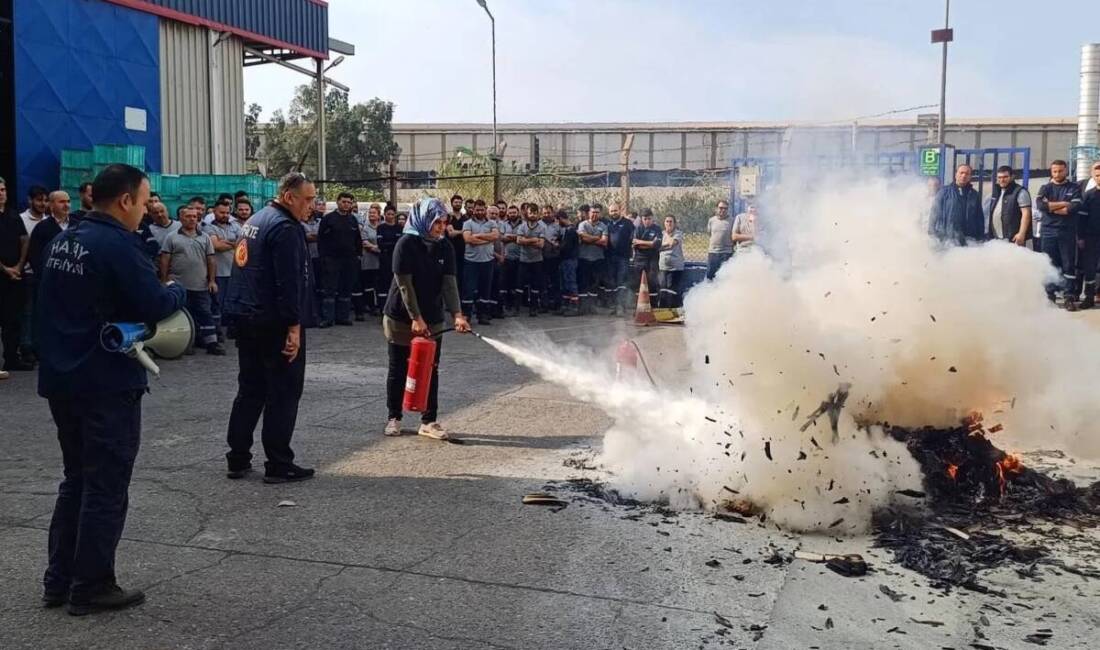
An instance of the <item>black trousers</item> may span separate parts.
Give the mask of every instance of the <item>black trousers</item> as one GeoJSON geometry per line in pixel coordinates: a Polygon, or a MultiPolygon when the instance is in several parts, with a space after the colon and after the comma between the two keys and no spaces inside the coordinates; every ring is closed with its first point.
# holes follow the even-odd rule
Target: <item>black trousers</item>
{"type": "Polygon", "coordinates": [[[1090,290],[1095,294],[1098,262],[1100,264],[1100,234],[1087,234],[1082,236],[1084,246],[1078,250],[1078,259],[1081,270],[1080,282],[1087,296],[1090,290]]]}
{"type": "Polygon", "coordinates": [[[1067,299],[1073,299],[1076,281],[1076,268],[1077,244],[1076,233],[1072,231],[1060,231],[1050,236],[1043,236],[1041,242],[1043,251],[1050,259],[1053,265],[1061,271],[1062,283],[1051,284],[1046,287],[1048,297],[1053,300],[1058,290],[1062,290],[1067,299]]]}
{"type": "Polygon", "coordinates": [[[262,414],[263,418],[261,437],[266,457],[265,468],[268,473],[278,473],[293,463],[294,454],[290,446],[301,396],[303,391],[306,359],[306,337],[304,328],[301,332],[299,353],[293,362],[288,363],[282,352],[286,337],[286,328],[240,321],[236,341],[239,363],[238,392],[233,404],[228,426],[227,442],[230,449],[226,456],[230,470],[248,466],[252,458],[251,448],[255,429],[262,414]]]}
{"type": "MultiPolygon", "coordinates": [[[[411,351],[411,346],[388,342],[388,370],[386,388],[386,401],[389,419],[402,419],[403,411],[403,402],[406,378],[408,373],[408,363],[411,351]]],[[[436,339],[437,344],[432,375],[429,390],[429,395],[426,409],[421,415],[422,422],[426,424],[436,421],[438,408],[439,363],[441,357],[442,339],[436,339]]]]}
{"type": "Polygon", "coordinates": [[[392,264],[392,255],[387,256],[383,255],[380,260],[380,266],[375,276],[375,290],[377,303],[380,309],[385,307],[393,279],[392,264]]]}
{"type": "Polygon", "coordinates": [[[352,294],[353,304],[356,315],[363,315],[368,312],[373,313],[377,310],[377,303],[375,286],[378,269],[360,269],[358,272],[358,281],[352,294]]]}
{"type": "Polygon", "coordinates": [[[3,358],[5,364],[16,364],[19,359],[18,350],[22,333],[22,320],[25,301],[25,288],[22,282],[11,281],[5,277],[0,280],[0,343],[3,347],[3,358]]]}
{"type": "Polygon", "coordinates": [[[352,303],[351,298],[359,274],[360,260],[356,257],[338,258],[326,257],[322,259],[323,281],[322,320],[329,322],[335,321],[342,322],[350,320],[352,303]]]}
{"type": "Polygon", "coordinates": [[[543,266],[545,279],[544,292],[544,305],[552,309],[556,309],[560,307],[562,303],[562,296],[560,271],[561,257],[546,257],[543,262],[543,266]]]}
{"type": "Polygon", "coordinates": [[[518,259],[508,259],[506,258],[503,265],[502,271],[500,293],[502,301],[505,307],[519,308],[516,298],[518,288],[519,271],[520,263],[518,259]]]}
{"type": "Polygon", "coordinates": [[[517,306],[522,304],[525,290],[528,296],[528,304],[531,310],[536,310],[541,303],[543,287],[545,283],[543,268],[543,262],[518,262],[517,278],[514,293],[515,300],[517,306]]]}
{"type": "Polygon", "coordinates": [[[47,569],[44,576],[44,589],[49,592],[69,595],[73,602],[85,602],[103,588],[115,582],[115,554],[125,523],[128,507],[128,489],[140,443],[142,389],[119,392],[52,397],[47,400],[57,429],[64,468],[64,478],[60,485],[49,532],[47,569]]]}

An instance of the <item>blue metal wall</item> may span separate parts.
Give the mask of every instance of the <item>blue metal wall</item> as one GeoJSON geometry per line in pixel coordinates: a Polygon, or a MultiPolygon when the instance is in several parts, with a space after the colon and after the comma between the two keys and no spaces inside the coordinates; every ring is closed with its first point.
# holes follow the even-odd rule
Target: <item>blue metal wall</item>
{"type": "Polygon", "coordinates": [[[158,17],[98,0],[14,0],[14,42],[17,177],[21,194],[34,184],[58,188],[60,149],[89,149],[96,144],[134,144],[146,146],[146,167],[153,172],[161,170],[158,17]],[[146,110],[147,127],[144,132],[127,130],[124,125],[124,108],[128,106],[146,110]]]}
{"type": "Polygon", "coordinates": [[[117,3],[157,13],[182,22],[189,22],[188,17],[198,18],[196,22],[210,26],[214,24],[256,37],[273,45],[281,44],[309,55],[327,58],[328,48],[328,8],[326,3],[319,0],[110,0],[117,3]]]}

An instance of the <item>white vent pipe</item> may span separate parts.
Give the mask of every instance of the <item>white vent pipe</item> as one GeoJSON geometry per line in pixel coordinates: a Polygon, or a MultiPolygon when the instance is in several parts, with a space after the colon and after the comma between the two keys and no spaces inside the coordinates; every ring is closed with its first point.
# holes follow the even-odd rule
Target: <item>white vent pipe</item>
{"type": "MultiPolygon", "coordinates": [[[[1082,47],[1080,78],[1080,96],[1077,147],[1097,147],[1100,142],[1100,133],[1097,126],[1100,121],[1100,44],[1087,44],[1082,47]]],[[[1090,168],[1093,156],[1088,150],[1078,149],[1077,158],[1077,181],[1090,177],[1090,168]]]]}

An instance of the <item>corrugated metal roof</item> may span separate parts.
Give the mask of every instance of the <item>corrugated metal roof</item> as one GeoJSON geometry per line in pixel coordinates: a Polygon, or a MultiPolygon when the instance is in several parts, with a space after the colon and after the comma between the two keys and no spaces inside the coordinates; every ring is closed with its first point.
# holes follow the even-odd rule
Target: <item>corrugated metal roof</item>
{"type": "Polygon", "coordinates": [[[273,47],[281,47],[307,56],[328,58],[328,5],[321,0],[105,0],[110,2],[182,22],[205,26],[236,34],[246,41],[257,41],[273,47]]]}
{"type": "MultiPolygon", "coordinates": [[[[579,122],[547,123],[498,123],[498,132],[649,132],[719,131],[752,129],[819,128],[850,128],[852,121],[775,121],[671,122],[585,123],[579,122]]],[[[976,117],[972,118],[950,118],[947,122],[948,128],[975,127],[1060,127],[1078,124],[1076,118],[1049,117],[991,118],[976,117]]],[[[492,123],[394,123],[391,128],[396,132],[492,132],[492,123]]],[[[910,119],[871,119],[858,121],[859,127],[919,127],[915,117],[910,119]]]]}

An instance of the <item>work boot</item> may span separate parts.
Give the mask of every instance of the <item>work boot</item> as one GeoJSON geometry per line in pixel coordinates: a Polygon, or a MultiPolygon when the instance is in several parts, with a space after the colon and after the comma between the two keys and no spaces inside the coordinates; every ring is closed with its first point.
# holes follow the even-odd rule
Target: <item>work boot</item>
{"type": "Polygon", "coordinates": [[[226,355],[226,351],[222,344],[218,342],[210,343],[206,348],[206,350],[209,355],[220,356],[226,355]]]}
{"type": "Polygon", "coordinates": [[[489,316],[485,316],[477,315],[477,323],[480,325],[491,325],[492,321],[489,316]]]}
{"type": "Polygon", "coordinates": [[[67,603],[68,599],[67,591],[46,589],[41,597],[42,607],[49,609],[59,607],[67,603]]]}
{"type": "Polygon", "coordinates": [[[1083,310],[1087,309],[1091,309],[1095,307],[1095,294],[1091,293],[1087,293],[1085,297],[1079,305],[1079,309],[1083,310]]]}
{"type": "Polygon", "coordinates": [[[146,596],[142,591],[134,589],[126,590],[115,584],[111,584],[96,594],[86,599],[76,600],[70,600],[67,611],[72,616],[82,616],[98,612],[124,609],[144,602],[146,596]]]}
{"type": "Polygon", "coordinates": [[[240,466],[230,466],[226,475],[228,479],[238,480],[243,478],[249,474],[253,470],[251,464],[240,466]]]}
{"type": "Polygon", "coordinates": [[[1070,296],[1066,296],[1064,302],[1064,307],[1066,311],[1070,312],[1074,312],[1078,311],[1078,308],[1075,297],[1070,296]]]}
{"type": "Polygon", "coordinates": [[[313,478],[315,474],[315,470],[311,468],[305,468],[292,464],[276,470],[269,469],[265,471],[264,483],[273,484],[277,484],[307,480],[313,478]]]}
{"type": "Polygon", "coordinates": [[[365,313],[359,312],[361,313],[356,313],[355,317],[355,321],[360,322],[364,322],[366,319],[365,313]]]}

